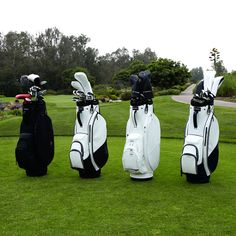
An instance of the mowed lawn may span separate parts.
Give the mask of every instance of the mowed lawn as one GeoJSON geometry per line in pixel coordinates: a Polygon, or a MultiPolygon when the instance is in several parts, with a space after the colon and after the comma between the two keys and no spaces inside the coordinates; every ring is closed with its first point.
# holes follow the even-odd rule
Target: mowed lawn
{"type": "MultiPolygon", "coordinates": [[[[164,138],[174,138],[183,139],[185,125],[188,118],[189,109],[189,105],[175,102],[168,96],[154,97],[154,110],[160,120],[161,128],[161,136],[164,138]]],[[[46,96],[45,98],[47,105],[48,112],[53,122],[55,135],[59,136],[66,135],[70,136],[73,134],[73,130],[75,118],[75,102],[72,101],[72,95],[59,95],[57,96],[46,96]]],[[[126,125],[129,115],[129,101],[116,103],[100,103],[100,111],[105,118],[107,123],[108,136],[125,136],[125,131],[126,125]]],[[[235,126],[236,108],[231,108],[219,107],[215,106],[215,113],[220,125],[220,140],[226,142],[236,142],[236,124],[235,126]]],[[[0,136],[18,136],[21,117],[12,116],[13,117],[0,121],[0,136]]],[[[14,99],[5,98],[5,100],[9,100],[13,101],[14,99]]]]}
{"type": "Polygon", "coordinates": [[[70,169],[68,155],[72,137],[56,137],[55,142],[56,151],[54,160],[49,167],[48,175],[41,177],[27,177],[24,171],[16,166],[14,154],[14,149],[17,141],[17,137],[0,137],[0,178],[1,182],[0,201],[0,229],[1,235],[106,235],[235,235],[236,226],[235,222],[236,216],[236,178],[235,174],[236,164],[236,144],[220,143],[220,160],[217,170],[213,173],[209,184],[190,184],[186,182],[185,177],[181,177],[179,163],[182,145],[182,140],[174,139],[162,139],[161,146],[161,161],[152,180],[143,182],[132,181],[127,173],[123,171],[121,162],[123,147],[125,141],[124,137],[108,137],[109,161],[102,170],[102,177],[95,179],[81,179],[78,175],[77,171],[70,169]]]}
{"type": "MultiPolygon", "coordinates": [[[[0,122],[0,179],[1,183],[0,196],[0,235],[93,235],[235,235],[236,229],[236,178],[235,174],[236,164],[236,128],[235,124],[236,109],[231,108],[215,107],[215,111],[220,127],[220,159],[218,167],[212,175],[210,184],[193,184],[187,183],[184,176],[180,177],[180,158],[183,142],[184,129],[188,117],[189,105],[173,102],[169,96],[158,97],[154,99],[154,108],[161,124],[161,160],[152,180],[143,182],[132,181],[122,167],[122,154],[125,141],[125,128],[129,113],[129,102],[101,104],[100,109],[107,122],[108,135],[109,161],[102,170],[101,178],[94,179],[81,179],[76,171],[70,168],[69,155],[75,117],[75,104],[70,95],[62,95],[58,96],[45,96],[48,112],[53,122],[55,136],[55,157],[48,170],[48,175],[41,177],[27,177],[22,169],[16,166],[14,150],[18,139],[21,117],[10,116],[0,122]]],[[[12,102],[13,98],[0,99],[12,102]]]]}

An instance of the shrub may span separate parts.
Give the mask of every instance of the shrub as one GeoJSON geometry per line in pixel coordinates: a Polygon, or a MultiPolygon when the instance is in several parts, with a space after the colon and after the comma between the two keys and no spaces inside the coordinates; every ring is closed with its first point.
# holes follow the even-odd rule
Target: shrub
{"type": "Polygon", "coordinates": [[[225,97],[229,97],[236,96],[236,74],[232,73],[233,74],[229,74],[225,75],[225,79],[219,90],[217,94],[217,96],[225,97]]]}
{"type": "Polygon", "coordinates": [[[126,92],[122,92],[120,95],[120,99],[124,101],[130,100],[131,94],[131,92],[129,91],[124,91],[126,92]]]}
{"type": "Polygon", "coordinates": [[[47,90],[47,95],[58,95],[58,92],[54,90],[50,89],[47,90]]]}
{"type": "Polygon", "coordinates": [[[174,89],[170,88],[172,89],[167,89],[160,91],[159,91],[154,94],[158,96],[167,95],[179,95],[181,91],[182,90],[174,89]]]}
{"type": "Polygon", "coordinates": [[[11,110],[6,113],[9,115],[21,116],[22,114],[22,110],[20,109],[14,109],[16,110],[11,110]]]}
{"type": "Polygon", "coordinates": [[[121,90],[117,90],[111,87],[107,87],[106,85],[96,85],[93,90],[95,95],[96,95],[97,98],[104,96],[109,99],[117,99],[117,97],[119,97],[122,91],[121,90]]]}

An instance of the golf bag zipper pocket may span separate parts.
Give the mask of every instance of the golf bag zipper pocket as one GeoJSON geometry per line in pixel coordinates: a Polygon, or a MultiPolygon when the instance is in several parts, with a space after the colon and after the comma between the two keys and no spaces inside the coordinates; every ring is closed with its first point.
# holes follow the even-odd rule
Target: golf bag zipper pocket
{"type": "Polygon", "coordinates": [[[185,145],[184,145],[182,154],[181,159],[181,173],[188,174],[194,174],[196,175],[198,171],[197,172],[198,168],[196,167],[201,164],[203,160],[202,156],[203,148],[203,137],[192,135],[188,135],[185,140],[185,145]]]}
{"type": "Polygon", "coordinates": [[[79,133],[79,134],[74,135],[71,147],[70,154],[70,158],[71,168],[76,169],[83,169],[84,167],[84,161],[87,157],[88,159],[89,153],[88,148],[86,144],[87,144],[88,135],[83,133],[79,133]]]}
{"type": "Polygon", "coordinates": [[[123,155],[122,159],[123,163],[124,170],[129,171],[132,173],[147,173],[148,171],[144,158],[143,147],[143,138],[140,134],[136,133],[132,133],[127,137],[123,155]]]}
{"type": "Polygon", "coordinates": [[[34,148],[33,138],[33,134],[31,133],[21,133],[20,136],[17,146],[15,151],[17,164],[18,164],[20,168],[27,169],[34,165],[35,155],[33,150],[34,148]]]}
{"type": "Polygon", "coordinates": [[[196,146],[188,144],[189,145],[185,145],[184,148],[181,160],[181,163],[182,171],[180,172],[184,173],[197,174],[197,165],[198,155],[198,151],[196,147],[196,146]]]}

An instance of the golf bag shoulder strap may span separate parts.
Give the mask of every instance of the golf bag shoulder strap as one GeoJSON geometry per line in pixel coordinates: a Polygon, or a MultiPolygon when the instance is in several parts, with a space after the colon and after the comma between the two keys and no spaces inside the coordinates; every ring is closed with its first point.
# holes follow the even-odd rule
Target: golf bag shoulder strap
{"type": "Polygon", "coordinates": [[[99,113],[96,111],[95,110],[91,117],[88,126],[89,124],[89,138],[88,136],[89,140],[89,151],[91,162],[97,172],[99,169],[99,168],[96,163],[94,159],[93,152],[93,129],[95,121],[99,113]]]}
{"type": "Polygon", "coordinates": [[[197,128],[198,127],[197,122],[197,116],[199,111],[201,111],[201,108],[198,107],[194,107],[193,120],[194,128],[197,128]]]}

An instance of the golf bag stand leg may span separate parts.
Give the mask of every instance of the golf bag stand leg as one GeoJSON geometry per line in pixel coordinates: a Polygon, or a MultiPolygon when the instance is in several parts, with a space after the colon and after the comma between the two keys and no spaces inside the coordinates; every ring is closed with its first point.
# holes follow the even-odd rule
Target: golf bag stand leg
{"type": "Polygon", "coordinates": [[[159,163],[160,155],[160,124],[158,119],[153,111],[153,102],[152,100],[153,96],[151,84],[149,79],[150,73],[149,71],[143,71],[136,75],[132,75],[130,78],[132,86],[132,90],[130,106],[130,115],[127,123],[126,130],[126,141],[123,153],[122,160],[124,170],[129,172],[131,179],[136,180],[147,180],[152,179],[154,170],[156,169],[159,163]]]}
{"type": "Polygon", "coordinates": [[[94,178],[99,177],[101,173],[101,169],[106,163],[108,159],[107,136],[107,132],[105,119],[102,116],[99,111],[99,105],[98,100],[94,97],[90,83],[87,78],[86,74],[82,72],[77,72],[73,77],[77,80],[71,82],[72,87],[77,90],[72,91],[75,97],[73,99],[76,103],[76,118],[74,130],[74,136],[72,142],[70,153],[70,160],[71,168],[78,170],[81,178],[94,178]]]}
{"type": "Polygon", "coordinates": [[[181,165],[181,174],[185,174],[188,182],[195,183],[208,183],[210,180],[210,175],[214,172],[216,168],[218,163],[219,153],[219,127],[218,122],[214,114],[214,99],[216,95],[218,89],[222,83],[224,78],[222,77],[215,77],[214,73],[207,72],[204,76],[204,79],[197,85],[196,92],[191,100],[189,116],[186,126],[185,131],[185,136],[183,149],[180,163],[181,165]]]}

